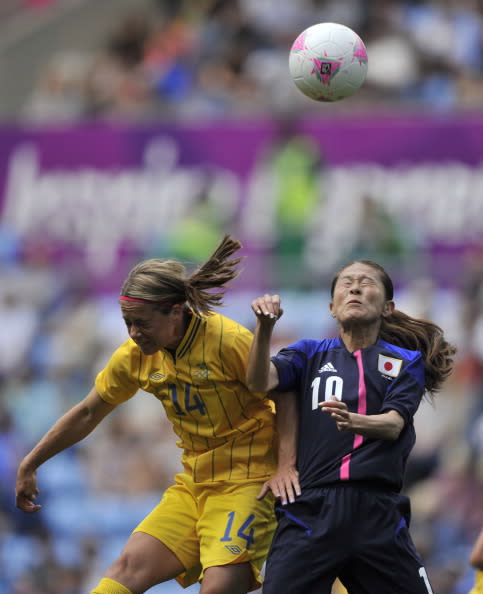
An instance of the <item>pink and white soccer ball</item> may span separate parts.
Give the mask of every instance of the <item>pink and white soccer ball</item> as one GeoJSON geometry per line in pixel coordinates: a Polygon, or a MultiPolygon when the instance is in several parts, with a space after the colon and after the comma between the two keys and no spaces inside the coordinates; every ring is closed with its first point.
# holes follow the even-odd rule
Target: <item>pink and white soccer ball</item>
{"type": "Polygon", "coordinates": [[[368,61],[366,49],[362,40],[353,30],[344,25],[336,23],[319,23],[308,28],[299,35],[291,47],[289,59],[289,70],[295,84],[302,93],[313,100],[325,102],[337,101],[353,95],[362,85],[366,77],[368,65],[368,61]]]}

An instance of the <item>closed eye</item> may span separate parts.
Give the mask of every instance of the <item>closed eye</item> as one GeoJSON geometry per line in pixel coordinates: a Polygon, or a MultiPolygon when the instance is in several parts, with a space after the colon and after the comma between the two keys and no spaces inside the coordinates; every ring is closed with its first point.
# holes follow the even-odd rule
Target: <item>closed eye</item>
{"type": "Polygon", "coordinates": [[[136,320],[133,321],[124,319],[126,326],[128,329],[134,325],[136,328],[141,329],[146,329],[149,327],[149,323],[144,321],[136,320]]]}

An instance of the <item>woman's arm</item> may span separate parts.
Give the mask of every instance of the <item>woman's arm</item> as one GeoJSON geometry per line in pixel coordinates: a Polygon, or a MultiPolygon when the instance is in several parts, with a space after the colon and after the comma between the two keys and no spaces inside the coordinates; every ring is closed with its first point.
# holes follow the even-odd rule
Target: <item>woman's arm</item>
{"type": "Polygon", "coordinates": [[[476,569],[474,580],[474,585],[469,594],[483,594],[483,528],[475,541],[472,550],[470,554],[469,562],[472,567],[476,569]]]}
{"type": "Polygon", "coordinates": [[[483,572],[483,529],[482,529],[474,545],[470,555],[470,564],[475,568],[483,572]]]}
{"type": "Polygon", "coordinates": [[[45,462],[57,454],[80,441],[90,434],[103,418],[116,407],[104,401],[94,387],[83,400],[62,416],[40,440],[34,448],[24,457],[18,468],[16,486],[16,506],[23,511],[29,513],[37,511],[42,507],[34,502],[39,492],[36,477],[36,470],[45,462]]]}
{"type": "Polygon", "coordinates": [[[298,479],[298,472],[296,468],[298,425],[298,412],[296,395],[293,391],[284,393],[272,393],[271,397],[275,400],[276,410],[276,424],[278,443],[278,463],[276,472],[263,486],[258,498],[262,499],[270,489],[276,497],[280,498],[282,504],[286,505],[287,501],[294,502],[296,495],[300,495],[301,491],[298,479]]]}
{"type": "Polygon", "coordinates": [[[363,415],[356,413],[348,412],[347,404],[334,398],[320,403],[319,406],[324,413],[330,414],[335,421],[339,431],[348,431],[365,436],[372,439],[393,440],[398,438],[404,426],[405,422],[400,413],[395,410],[391,410],[375,415],[363,415]]]}
{"type": "Polygon", "coordinates": [[[273,329],[276,322],[283,313],[278,295],[271,296],[266,295],[253,301],[251,307],[257,317],[257,321],[254,336],[249,355],[246,380],[249,389],[256,392],[266,392],[277,387],[279,382],[278,373],[276,368],[270,360],[270,345],[273,329]]]}

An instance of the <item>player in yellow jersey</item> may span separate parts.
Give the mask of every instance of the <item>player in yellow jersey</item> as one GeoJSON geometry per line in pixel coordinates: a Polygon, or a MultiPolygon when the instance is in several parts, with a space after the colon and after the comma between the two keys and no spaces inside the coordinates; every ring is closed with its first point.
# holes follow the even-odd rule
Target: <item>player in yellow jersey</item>
{"type": "Polygon", "coordinates": [[[475,583],[472,589],[469,594],[483,594],[483,528],[480,533],[473,546],[470,557],[470,563],[472,567],[476,569],[475,579],[475,583]]]}
{"type": "Polygon", "coordinates": [[[95,385],[85,399],[60,418],[20,464],[17,477],[16,504],[24,512],[35,512],[42,507],[35,502],[38,494],[36,469],[53,456],[83,439],[118,405],[134,396],[139,389],[152,393],[162,404],[178,438],[184,471],[175,477],[175,484],[166,490],[160,502],[132,533],[119,557],[107,571],[92,594],[141,594],[156,584],[175,578],[185,587],[200,579],[202,594],[244,594],[260,587],[260,571],[268,551],[275,525],[272,499],[256,500],[261,487],[274,471],[273,449],[274,427],[273,407],[265,394],[250,392],[245,385],[246,366],[253,335],[245,328],[214,311],[212,307],[222,303],[224,285],[237,276],[236,266],[240,260],[230,257],[242,246],[227,235],[206,263],[189,276],[181,263],[175,260],[148,260],[133,267],[121,290],[120,305],[130,338],[115,351],[107,365],[97,376],[95,385]]]}

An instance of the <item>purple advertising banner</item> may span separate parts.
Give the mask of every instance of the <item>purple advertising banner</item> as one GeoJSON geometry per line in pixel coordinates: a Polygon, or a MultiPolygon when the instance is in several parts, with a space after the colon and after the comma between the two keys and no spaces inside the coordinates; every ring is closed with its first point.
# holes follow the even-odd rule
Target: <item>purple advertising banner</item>
{"type": "Polygon", "coordinates": [[[2,233],[16,239],[22,257],[50,258],[60,267],[82,269],[94,278],[101,289],[116,286],[134,260],[146,257],[178,256],[194,262],[204,259],[225,231],[242,239],[249,262],[242,281],[251,286],[290,284],[305,287],[329,274],[342,258],[362,255],[385,260],[392,266],[407,267],[417,260],[422,272],[435,275],[444,283],[460,265],[466,251],[482,248],[483,229],[483,116],[471,115],[456,118],[411,116],[358,117],[324,120],[218,122],[206,124],[131,126],[104,123],[42,128],[0,127],[0,200],[2,233]]]}

